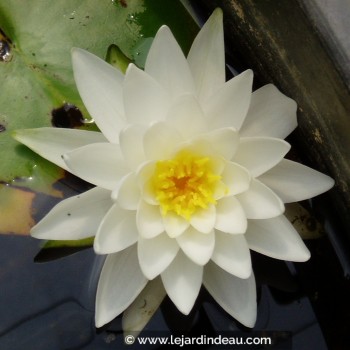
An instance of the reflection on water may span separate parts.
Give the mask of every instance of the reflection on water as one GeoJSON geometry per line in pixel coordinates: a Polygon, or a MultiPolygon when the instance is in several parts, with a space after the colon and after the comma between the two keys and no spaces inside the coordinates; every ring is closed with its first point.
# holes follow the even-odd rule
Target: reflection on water
{"type": "MultiPolygon", "coordinates": [[[[46,350],[79,349],[118,349],[123,343],[120,317],[96,332],[94,325],[94,313],[95,291],[99,273],[103,260],[102,256],[95,256],[91,248],[69,256],[46,263],[34,263],[33,259],[40,249],[40,242],[30,237],[21,237],[2,234],[0,238],[0,281],[1,285],[0,312],[0,349],[21,349],[46,350]]],[[[259,306],[256,330],[282,331],[293,339],[293,349],[300,350],[312,342],[318,350],[327,349],[319,326],[308,299],[302,295],[297,280],[285,263],[254,254],[253,260],[259,289],[259,306]]],[[[234,321],[215,303],[207,292],[203,289],[193,311],[186,317],[179,313],[167,297],[161,307],[145,329],[155,331],[169,331],[179,334],[199,335],[204,334],[212,336],[223,331],[241,330],[249,331],[234,321]]]]}

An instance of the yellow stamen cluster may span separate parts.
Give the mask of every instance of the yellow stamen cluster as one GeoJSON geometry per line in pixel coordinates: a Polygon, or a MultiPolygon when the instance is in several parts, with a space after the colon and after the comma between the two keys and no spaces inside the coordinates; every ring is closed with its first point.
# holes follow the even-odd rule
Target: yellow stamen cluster
{"type": "Polygon", "coordinates": [[[156,162],[156,168],[152,178],[152,186],[156,197],[160,205],[162,213],[164,216],[169,212],[173,212],[183,217],[188,220],[198,209],[207,208],[210,203],[215,204],[214,191],[222,176],[213,173],[213,163],[210,158],[196,155],[186,150],[184,150],[177,153],[173,159],[160,161],[156,162]]]}

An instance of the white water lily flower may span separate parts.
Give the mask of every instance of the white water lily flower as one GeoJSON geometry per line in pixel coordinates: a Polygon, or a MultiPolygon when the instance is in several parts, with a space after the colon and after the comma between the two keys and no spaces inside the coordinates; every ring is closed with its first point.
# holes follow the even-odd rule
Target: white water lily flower
{"type": "Polygon", "coordinates": [[[81,49],[74,49],[72,53],[75,80],[83,101],[102,133],[49,128],[18,131],[15,137],[41,155],[97,186],[82,194],[62,201],[30,231],[33,237],[44,239],[79,239],[95,235],[94,248],[98,254],[108,254],[99,280],[96,302],[96,325],[100,327],[120,314],[132,303],[148,282],[160,275],[167,294],[182,313],[188,314],[192,308],[203,283],[215,300],[231,315],[248,327],[253,327],[256,317],[256,287],[251,265],[250,249],[274,258],[293,261],[306,261],[310,255],[302,240],[284,215],[284,203],[306,199],[326,191],[334,185],[331,178],[307,167],[284,158],[291,146],[283,140],[297,126],[295,102],[281,93],[272,85],[267,85],[252,93],[253,72],[248,70],[225,83],[224,41],[221,10],[216,10],[197,36],[186,59],[168,27],[160,27],[149,52],[144,71],[130,63],[125,75],[95,56],[81,49]]]}

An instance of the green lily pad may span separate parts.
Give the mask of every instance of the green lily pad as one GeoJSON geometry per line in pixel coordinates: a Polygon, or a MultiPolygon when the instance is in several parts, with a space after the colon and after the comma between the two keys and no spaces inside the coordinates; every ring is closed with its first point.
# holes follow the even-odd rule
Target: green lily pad
{"type": "Polygon", "coordinates": [[[125,0],[121,1],[103,0],[62,0],[58,1],[34,0],[27,2],[20,0],[0,0],[0,79],[1,83],[0,106],[0,190],[3,200],[1,204],[3,215],[0,233],[28,234],[30,228],[36,222],[33,218],[35,191],[59,198],[63,197],[63,193],[52,186],[64,176],[64,171],[17,142],[10,136],[13,130],[48,126],[67,127],[79,127],[92,130],[96,128],[81,101],[75,86],[72,72],[70,52],[72,47],[79,47],[94,53],[124,71],[131,60],[142,68],[151,42],[158,28],[163,24],[167,24],[172,30],[186,53],[198,29],[179,0],[125,0]],[[67,121],[56,123],[56,119],[71,106],[81,112],[81,120],[67,121]],[[26,217],[24,225],[18,225],[18,217],[22,213],[26,217]],[[21,211],[15,210],[16,203],[21,203],[21,211]]]}
{"type": "MultiPolygon", "coordinates": [[[[62,176],[59,170],[49,165],[23,146],[19,145],[11,136],[11,130],[47,126],[52,125],[52,111],[67,103],[77,106],[83,115],[83,121],[90,118],[81,101],[74,84],[71,66],[70,50],[73,46],[83,48],[103,58],[107,56],[108,48],[112,45],[125,55],[132,60],[139,56],[145,57],[150,45],[145,45],[156,32],[161,24],[169,24],[175,33],[183,32],[180,36],[184,48],[187,49],[196,31],[196,27],[179,1],[161,1],[131,0],[120,1],[100,0],[97,5],[96,0],[62,0],[58,1],[34,0],[27,2],[20,0],[0,0],[0,51],[3,55],[0,65],[1,92],[0,97],[0,181],[17,185],[13,180],[19,178],[33,178],[39,173],[43,179],[26,184],[23,180],[21,185],[35,190],[47,192],[51,184],[62,176]],[[38,167],[50,168],[49,175],[45,178],[46,171],[38,171],[38,167]],[[175,18],[176,22],[169,23],[169,18],[175,18]],[[183,28],[184,21],[191,26],[183,28]],[[5,57],[4,50],[9,51],[5,57]],[[43,186],[44,179],[47,184],[43,186]]],[[[83,127],[92,128],[91,124],[86,123],[83,127]]],[[[142,61],[138,57],[137,61],[142,65],[142,61]]]]}

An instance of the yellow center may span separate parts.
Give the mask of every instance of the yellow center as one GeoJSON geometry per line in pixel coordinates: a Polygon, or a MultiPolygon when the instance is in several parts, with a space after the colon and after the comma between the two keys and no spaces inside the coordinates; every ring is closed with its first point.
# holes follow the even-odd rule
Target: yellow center
{"type": "Polygon", "coordinates": [[[156,197],[160,205],[162,213],[164,216],[169,212],[173,212],[189,220],[192,215],[199,209],[207,208],[209,204],[216,204],[214,193],[217,185],[221,178],[221,176],[214,173],[214,166],[213,162],[210,158],[196,155],[186,150],[177,153],[175,157],[171,160],[157,161],[155,171],[151,179],[151,183],[156,197]]]}

